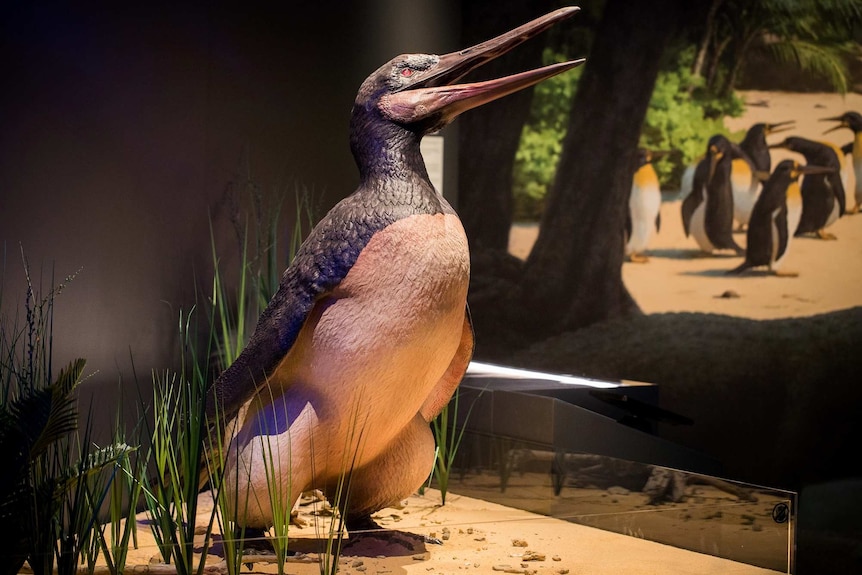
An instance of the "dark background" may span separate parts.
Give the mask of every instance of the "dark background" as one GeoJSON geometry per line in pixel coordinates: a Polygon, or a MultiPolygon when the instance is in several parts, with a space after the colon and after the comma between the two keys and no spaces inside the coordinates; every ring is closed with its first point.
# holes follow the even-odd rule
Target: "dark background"
{"type": "MultiPolygon", "coordinates": [[[[80,356],[87,359],[85,394],[116,388],[119,379],[131,380],[132,357],[140,381],[148,382],[151,370],[171,367],[177,348],[177,320],[180,309],[188,311],[211,280],[212,268],[209,222],[212,217],[223,258],[237,257],[225,208],[226,188],[248,166],[265,193],[304,187],[312,192],[319,216],[353,190],[359,178],[348,146],[348,119],[357,87],[368,74],[397,54],[407,52],[444,53],[458,48],[460,8],[456,0],[366,0],[349,2],[255,3],[186,2],[182,3],[14,3],[3,8],[0,31],[0,249],[5,250],[4,307],[7,312],[22,304],[25,290],[20,244],[44,293],[71,273],[82,270],[56,301],[54,326],[55,366],[80,356]]],[[[447,136],[447,196],[454,193],[456,139],[447,136]]],[[[294,206],[290,193],[284,209],[294,206]]]]}

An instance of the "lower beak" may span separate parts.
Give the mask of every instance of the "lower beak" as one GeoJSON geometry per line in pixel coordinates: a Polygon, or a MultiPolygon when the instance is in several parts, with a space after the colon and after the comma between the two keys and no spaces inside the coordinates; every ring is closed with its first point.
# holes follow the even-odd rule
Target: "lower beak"
{"type": "Polygon", "coordinates": [[[793,119],[788,121],[778,122],[776,123],[768,124],[767,129],[767,135],[786,131],[790,130],[795,129],[795,122],[793,119]]]}
{"type": "Polygon", "coordinates": [[[825,134],[847,127],[847,125],[842,117],[838,116],[839,117],[823,118],[819,121],[832,121],[839,122],[839,124],[831,128],[822,133],[825,134]]]}

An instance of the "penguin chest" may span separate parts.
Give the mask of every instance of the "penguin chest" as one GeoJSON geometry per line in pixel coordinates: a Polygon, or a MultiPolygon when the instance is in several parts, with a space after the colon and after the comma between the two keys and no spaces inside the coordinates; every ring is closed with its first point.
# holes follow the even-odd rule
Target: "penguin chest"
{"type": "Polygon", "coordinates": [[[690,227],[691,233],[701,250],[705,252],[710,253],[716,248],[710,239],[706,229],[706,214],[709,198],[707,194],[703,201],[697,206],[692,214],[690,227]]]}
{"type": "Polygon", "coordinates": [[[639,182],[636,177],[632,188],[629,201],[629,208],[632,226],[631,234],[626,249],[627,253],[633,253],[641,252],[647,249],[649,241],[656,228],[656,221],[661,205],[661,194],[657,180],[653,181],[639,182]]]}
{"type": "MultiPolygon", "coordinates": [[[[852,160],[853,170],[855,177],[855,197],[857,204],[862,203],[862,132],[855,134],[854,144],[852,151],[852,160]]],[[[848,185],[845,189],[850,189],[848,185]]]]}
{"type": "Polygon", "coordinates": [[[759,195],[762,186],[754,176],[749,164],[745,160],[739,159],[735,159],[732,164],[731,177],[731,183],[733,198],[733,202],[734,218],[742,225],[746,225],[750,218],[752,209],[759,195]]]}
{"type": "Polygon", "coordinates": [[[446,370],[458,348],[464,323],[469,275],[469,255],[465,233],[458,218],[454,214],[411,215],[375,233],[361,252],[345,278],[331,294],[318,303],[303,328],[285,367],[293,372],[287,376],[325,399],[323,404],[336,411],[362,405],[371,413],[378,405],[380,423],[395,429],[413,417],[446,370]]]}

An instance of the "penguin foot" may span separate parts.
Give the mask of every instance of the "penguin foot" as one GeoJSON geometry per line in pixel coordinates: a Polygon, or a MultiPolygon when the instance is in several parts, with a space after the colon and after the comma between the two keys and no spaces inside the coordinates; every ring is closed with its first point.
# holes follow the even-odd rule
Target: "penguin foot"
{"type": "Polygon", "coordinates": [[[778,277],[798,277],[799,273],[794,271],[782,270],[771,270],[772,274],[778,277]]]}
{"type": "Polygon", "coordinates": [[[816,232],[817,237],[823,240],[837,240],[837,238],[834,234],[824,231],[826,230],[821,229],[816,232]]]}
{"type": "Polygon", "coordinates": [[[388,542],[394,542],[413,550],[419,544],[431,544],[442,545],[442,541],[438,538],[417,534],[388,529],[381,526],[372,519],[370,515],[366,515],[359,517],[353,517],[346,519],[345,526],[351,539],[355,541],[362,538],[371,538],[379,540],[384,540],[388,542]]]}
{"type": "Polygon", "coordinates": [[[636,253],[632,253],[628,256],[628,260],[632,263],[645,263],[649,262],[649,256],[644,254],[636,253]]]}
{"type": "Polygon", "coordinates": [[[243,548],[246,550],[252,550],[265,553],[275,553],[274,547],[268,537],[266,530],[258,528],[246,527],[243,529],[237,529],[235,536],[243,538],[243,548]]]}
{"type": "Polygon", "coordinates": [[[384,531],[384,528],[371,518],[371,514],[367,515],[346,517],[345,522],[345,527],[349,533],[359,533],[369,531],[384,531]]]}

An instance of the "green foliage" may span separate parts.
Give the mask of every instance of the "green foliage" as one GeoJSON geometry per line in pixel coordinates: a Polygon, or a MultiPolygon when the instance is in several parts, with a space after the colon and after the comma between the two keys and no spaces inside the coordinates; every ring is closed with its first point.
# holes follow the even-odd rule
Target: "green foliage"
{"type": "MultiPolygon", "coordinates": [[[[207,429],[205,412],[207,380],[196,345],[197,338],[193,329],[192,314],[179,313],[179,331],[182,343],[181,370],[177,373],[154,374],[154,425],[149,430],[151,445],[147,457],[155,471],[155,476],[145,494],[152,530],[161,554],[166,563],[174,562],[178,575],[202,574],[207,553],[206,546],[195,565],[194,537],[197,525],[198,479],[204,470],[207,429]]],[[[212,532],[215,509],[206,528],[207,536],[212,532]]]]}
{"type": "MultiPolygon", "coordinates": [[[[466,426],[457,427],[460,394],[457,389],[454,395],[441,412],[432,422],[432,429],[435,439],[436,447],[434,468],[431,475],[436,481],[437,486],[441,494],[441,504],[445,506],[450,476],[455,462],[455,458],[466,430],[466,426]]],[[[471,405],[466,415],[465,421],[469,418],[478,396],[471,405]]]]}
{"type": "Polygon", "coordinates": [[[658,75],[642,130],[639,145],[651,150],[664,150],[673,152],[654,163],[663,190],[678,190],[680,178],[686,167],[704,154],[707,140],[715,134],[731,135],[724,125],[724,116],[739,116],[743,110],[742,101],[734,95],[727,98],[717,97],[699,85],[699,81],[693,78],[690,71],[694,49],[687,49],[680,54],[671,68],[662,70],[658,75]],[[689,94],[689,86],[695,87],[689,94]]]}

